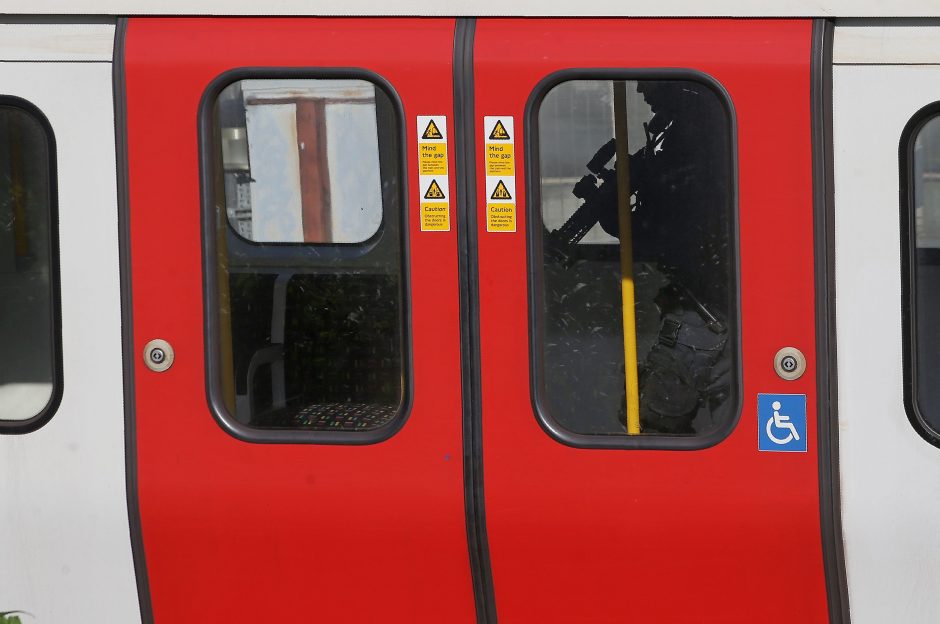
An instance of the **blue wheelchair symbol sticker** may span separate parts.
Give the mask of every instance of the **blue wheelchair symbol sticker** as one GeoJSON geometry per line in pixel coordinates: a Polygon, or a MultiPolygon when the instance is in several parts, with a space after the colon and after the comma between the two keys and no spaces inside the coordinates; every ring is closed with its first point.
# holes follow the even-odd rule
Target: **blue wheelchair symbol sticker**
{"type": "Polygon", "coordinates": [[[807,452],[807,418],[806,395],[788,394],[758,394],[758,417],[759,451],[793,452],[807,452]]]}

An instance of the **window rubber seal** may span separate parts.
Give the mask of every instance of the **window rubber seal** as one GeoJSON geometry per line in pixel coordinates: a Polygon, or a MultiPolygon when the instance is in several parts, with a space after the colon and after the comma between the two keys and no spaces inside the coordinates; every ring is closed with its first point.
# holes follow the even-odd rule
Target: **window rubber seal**
{"type": "Polygon", "coordinates": [[[735,110],[729,93],[716,79],[701,71],[684,68],[568,68],[549,74],[536,85],[527,102],[524,115],[525,125],[526,226],[528,265],[530,369],[530,395],[537,422],[550,437],[567,446],[586,449],[655,450],[698,450],[715,446],[730,435],[739,422],[743,405],[741,336],[740,251],[738,196],[738,175],[737,124],[735,110]],[[545,380],[543,346],[539,337],[543,326],[542,233],[538,112],[547,93],[558,84],[574,80],[677,80],[698,82],[716,93],[726,114],[730,131],[727,136],[731,176],[730,202],[732,214],[731,225],[732,315],[728,322],[733,328],[732,366],[735,373],[732,385],[735,404],[727,424],[712,432],[699,436],[635,435],[619,434],[584,434],[570,431],[553,418],[544,399],[545,380]]]}
{"type": "MultiPolygon", "coordinates": [[[[261,66],[233,68],[215,77],[204,91],[199,105],[198,118],[202,244],[204,334],[206,375],[205,380],[207,401],[211,413],[221,428],[238,440],[251,443],[274,444],[367,445],[386,441],[400,431],[409,417],[413,401],[411,335],[410,277],[408,267],[409,250],[408,183],[404,109],[400,97],[390,83],[380,75],[367,69],[350,67],[292,67],[261,66]],[[217,161],[214,151],[214,106],[219,93],[230,84],[244,79],[344,79],[367,80],[385,92],[393,108],[398,126],[398,209],[400,213],[400,232],[401,328],[402,396],[397,412],[384,426],[366,431],[321,431],[299,428],[276,428],[266,429],[243,424],[228,412],[222,396],[218,347],[220,343],[217,294],[218,279],[215,267],[216,243],[214,179],[217,161]]],[[[331,248],[350,249],[346,244],[327,244],[331,248]]],[[[303,250],[304,245],[289,245],[303,250]]]]}
{"type": "Polygon", "coordinates": [[[48,191],[49,195],[47,215],[48,219],[49,247],[49,296],[50,318],[49,332],[51,341],[52,369],[52,391],[43,409],[35,415],[27,419],[17,420],[0,420],[0,434],[27,434],[38,430],[50,422],[60,406],[64,390],[62,344],[62,321],[60,267],[59,218],[57,175],[56,140],[53,129],[47,117],[36,105],[26,99],[9,95],[0,95],[0,107],[12,108],[23,112],[40,125],[45,135],[47,154],[48,191]]]}

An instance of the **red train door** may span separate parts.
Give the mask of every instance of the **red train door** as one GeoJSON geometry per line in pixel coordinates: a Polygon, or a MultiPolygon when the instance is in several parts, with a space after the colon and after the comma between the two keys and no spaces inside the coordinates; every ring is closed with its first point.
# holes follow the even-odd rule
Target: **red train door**
{"type": "Polygon", "coordinates": [[[236,621],[259,616],[271,621],[474,621],[474,606],[467,547],[462,462],[458,269],[453,209],[453,20],[305,19],[134,19],[126,27],[124,55],[136,401],[136,461],[141,533],[155,620],[236,621]]]}
{"type": "Polygon", "coordinates": [[[474,63],[483,453],[486,517],[496,609],[501,622],[753,622],[816,622],[828,619],[820,527],[814,341],[813,207],[810,114],[810,21],[487,20],[477,21],[474,63]],[[632,153],[629,171],[610,163],[623,161],[632,153]],[[632,250],[619,242],[630,231],[632,250]],[[633,391],[640,405],[626,405],[633,391]]]}

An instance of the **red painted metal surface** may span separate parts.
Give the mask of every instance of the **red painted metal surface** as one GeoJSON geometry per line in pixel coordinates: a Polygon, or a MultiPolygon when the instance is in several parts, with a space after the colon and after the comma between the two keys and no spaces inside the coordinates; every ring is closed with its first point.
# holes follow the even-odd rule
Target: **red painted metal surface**
{"type": "MultiPolygon", "coordinates": [[[[476,134],[480,138],[484,115],[515,115],[519,220],[516,234],[486,233],[483,198],[478,201],[485,490],[490,553],[500,622],[822,622],[827,616],[818,504],[810,128],[810,21],[479,20],[475,44],[476,134]],[[741,420],[728,438],[713,448],[696,451],[575,450],[551,439],[537,424],[530,400],[525,225],[525,195],[523,169],[524,106],[540,79],[560,69],[592,67],[652,68],[669,67],[698,69],[717,79],[730,94],[737,115],[739,191],[743,395],[741,420]],[[808,400],[809,453],[758,453],[757,393],[806,393],[808,400]],[[800,348],[809,360],[806,375],[794,383],[776,378],[771,360],[779,347],[789,344],[800,348]]],[[[477,189],[483,188],[483,145],[477,145],[477,189]]]]}
{"type": "Polygon", "coordinates": [[[130,19],[126,45],[126,60],[135,353],[151,338],[160,337],[175,345],[177,359],[168,373],[153,374],[136,358],[137,424],[140,513],[156,621],[223,622],[260,618],[271,622],[457,622],[474,620],[463,501],[456,233],[420,233],[418,227],[415,115],[446,113],[453,124],[451,75],[454,20],[302,19],[145,19],[130,19]],[[392,84],[404,102],[408,170],[414,405],[402,431],[386,442],[369,446],[269,445],[240,442],[223,431],[210,416],[205,394],[197,114],[200,98],[211,80],[226,70],[244,66],[359,67],[377,72],[392,84]]]}

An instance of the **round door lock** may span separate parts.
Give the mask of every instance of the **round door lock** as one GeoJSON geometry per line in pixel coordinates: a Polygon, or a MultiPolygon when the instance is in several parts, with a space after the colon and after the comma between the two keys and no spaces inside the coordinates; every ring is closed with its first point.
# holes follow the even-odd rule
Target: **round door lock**
{"type": "Polygon", "coordinates": [[[147,343],[144,348],[143,355],[144,362],[149,369],[155,372],[163,372],[167,370],[172,366],[174,359],[174,351],[171,345],[167,341],[160,339],[154,339],[147,343]]]}
{"type": "Polygon", "coordinates": [[[798,379],[804,374],[806,367],[806,361],[804,356],[801,351],[793,347],[784,347],[777,352],[774,359],[774,367],[778,376],[785,380],[794,380],[798,379]]]}

